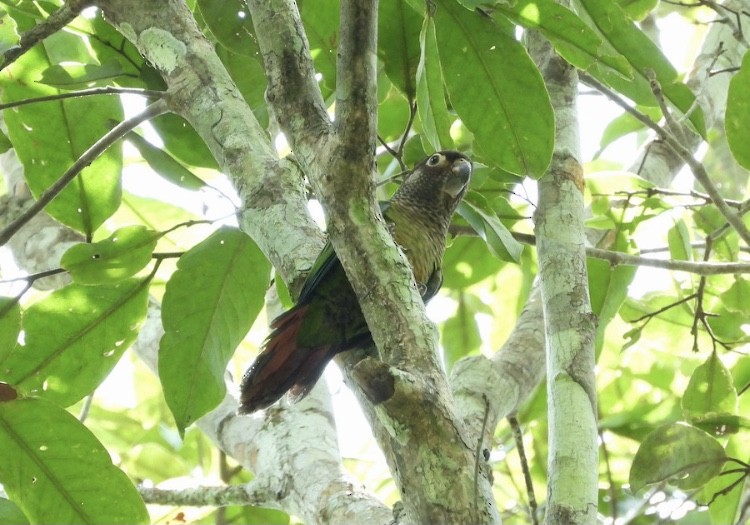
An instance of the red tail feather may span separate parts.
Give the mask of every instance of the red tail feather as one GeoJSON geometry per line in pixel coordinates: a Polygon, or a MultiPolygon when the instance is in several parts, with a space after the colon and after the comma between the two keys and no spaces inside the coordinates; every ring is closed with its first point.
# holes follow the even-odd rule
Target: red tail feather
{"type": "Polygon", "coordinates": [[[261,353],[244,376],[241,384],[240,413],[250,413],[269,406],[282,397],[292,387],[295,400],[304,396],[314,385],[328,362],[329,346],[315,347],[299,347],[297,339],[303,322],[308,305],[302,305],[292,309],[274,320],[271,326],[274,330],[269,336],[261,353]]]}

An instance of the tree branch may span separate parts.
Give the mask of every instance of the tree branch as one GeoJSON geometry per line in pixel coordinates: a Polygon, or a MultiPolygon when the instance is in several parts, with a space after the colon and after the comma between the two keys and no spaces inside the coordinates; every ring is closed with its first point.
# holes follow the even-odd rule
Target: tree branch
{"type": "Polygon", "coordinates": [[[295,0],[247,0],[263,59],[268,82],[267,99],[296,156],[305,164],[311,163],[321,145],[325,143],[331,132],[330,120],[317,82],[307,39],[295,0]]]}

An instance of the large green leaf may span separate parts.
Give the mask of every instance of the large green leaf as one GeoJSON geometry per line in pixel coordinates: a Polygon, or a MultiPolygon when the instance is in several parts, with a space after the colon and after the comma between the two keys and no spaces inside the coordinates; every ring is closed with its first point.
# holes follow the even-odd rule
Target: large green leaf
{"type": "Polygon", "coordinates": [[[588,70],[594,63],[598,63],[626,77],[632,76],[632,69],[623,56],[606,54],[601,38],[572,11],[552,0],[519,0],[510,4],[498,3],[496,7],[504,15],[514,22],[527,28],[540,31],[555,47],[562,57],[579,69],[588,70]]]}
{"type": "Polygon", "coordinates": [[[235,229],[224,227],[184,254],[178,262],[178,269],[168,282],[162,305],[162,317],[165,333],[160,343],[159,372],[166,400],[182,435],[187,426],[212,409],[222,400],[225,393],[224,373],[228,362],[236,348],[246,334],[263,305],[265,291],[269,284],[270,265],[253,241],[244,233],[235,229]]]}
{"type": "Polygon", "coordinates": [[[726,457],[724,449],[718,441],[707,433],[685,423],[675,423],[660,427],[648,435],[639,448],[634,459],[630,472],[630,489],[635,493],[647,484],[668,481],[683,489],[693,489],[701,487],[720,472],[724,464],[726,457]]]}
{"type": "Polygon", "coordinates": [[[165,179],[183,188],[191,190],[199,190],[206,186],[205,182],[196,176],[182,164],[164,150],[153,145],[139,134],[135,132],[131,132],[126,135],[126,139],[136,148],[141,156],[156,173],[165,179]]]}
{"type": "Polygon", "coordinates": [[[422,24],[422,17],[406,3],[401,0],[384,0],[379,2],[378,23],[378,48],[379,56],[385,68],[385,72],[393,84],[397,86],[409,100],[413,100],[416,94],[416,72],[420,57],[420,31],[422,24]]]}
{"type": "Polygon", "coordinates": [[[750,131],[747,126],[750,121],[750,52],[745,52],[740,69],[730,81],[725,118],[725,127],[728,144],[732,154],[740,165],[750,170],[750,131]]]}
{"type": "MultiPolygon", "coordinates": [[[[117,98],[104,96],[77,98],[25,105],[4,113],[9,136],[24,167],[24,174],[32,192],[37,197],[57,180],[88,148],[109,131],[109,122],[123,120],[122,108],[117,98]]],[[[115,145],[84,169],[45,209],[61,222],[90,236],[119,206],[121,193],[120,176],[122,165],[121,148],[115,145]]],[[[84,62],[90,59],[79,37],[67,32],[58,32],[44,40],[42,44],[33,48],[0,75],[0,84],[3,101],[7,102],[39,96],[57,94],[58,90],[40,83],[40,72],[59,62],[68,61],[84,62]]]]}
{"type": "Polygon", "coordinates": [[[665,99],[685,115],[690,111],[689,120],[700,134],[704,136],[706,132],[702,110],[694,105],[695,97],[688,87],[678,79],[676,70],[666,58],[659,47],[640,30],[627,16],[620,6],[612,0],[575,0],[575,5],[579,14],[591,21],[591,25],[600,33],[606,45],[602,53],[623,56],[633,68],[633,77],[631,81],[609,68],[602,68],[598,63],[588,70],[594,77],[616,89],[639,104],[656,107],[657,101],[650,87],[649,75],[653,74],[661,86],[665,99]]]}
{"type": "Polygon", "coordinates": [[[324,92],[324,98],[334,91],[336,86],[336,62],[338,42],[339,10],[339,2],[335,0],[304,0],[299,2],[300,13],[308,40],[316,71],[322,75],[321,86],[324,92]]]}
{"type": "Polygon", "coordinates": [[[540,73],[520,43],[503,31],[495,21],[482,14],[465,9],[453,0],[437,0],[434,15],[440,59],[451,103],[465,125],[474,134],[475,144],[483,153],[487,159],[506,171],[538,178],[544,174],[551,159],[554,139],[554,116],[549,97],[540,73]]]}
{"type": "Polygon", "coordinates": [[[485,242],[492,253],[501,260],[518,262],[523,250],[523,245],[514,239],[510,232],[494,213],[489,208],[485,198],[475,192],[469,191],[464,199],[459,205],[457,211],[472,227],[485,242]]]}
{"type": "Polygon", "coordinates": [[[27,525],[30,523],[21,510],[12,502],[4,498],[0,498],[0,523],[7,525],[27,525]]]}
{"type": "Polygon", "coordinates": [[[450,135],[451,119],[448,112],[445,96],[443,76],[437,46],[434,21],[431,17],[426,17],[420,35],[421,54],[417,70],[417,108],[424,133],[427,140],[435,151],[446,149],[453,146],[453,141],[450,135]]]}
{"type": "Polygon", "coordinates": [[[0,26],[0,54],[4,54],[7,50],[19,44],[19,36],[16,30],[16,26],[15,22],[7,13],[4,9],[0,9],[0,18],[3,22],[0,26]]]}
{"type": "Polygon", "coordinates": [[[61,259],[60,265],[70,272],[75,282],[82,284],[101,284],[115,282],[132,276],[145,267],[151,259],[152,253],[161,234],[140,225],[134,225],[121,228],[116,231],[108,238],[94,243],[80,243],[73,246],[64,253],[61,259]]]}
{"type": "Polygon", "coordinates": [[[21,394],[42,397],[66,406],[74,403],[92,391],[108,374],[137,334],[138,328],[146,313],[149,280],[130,279],[116,284],[95,286],[68,285],[30,306],[23,315],[24,344],[18,345],[0,364],[0,379],[14,386],[21,394]]]}
{"type": "Polygon", "coordinates": [[[48,402],[38,399],[19,399],[0,403],[0,480],[11,499],[33,523],[78,524],[124,524],[149,523],[149,517],[144,504],[133,484],[124,473],[113,465],[108,452],[86,427],[66,411],[48,402]]]}
{"type": "Polygon", "coordinates": [[[455,313],[441,325],[441,341],[446,369],[450,370],[457,361],[463,357],[476,353],[479,349],[482,341],[475,315],[480,312],[487,312],[488,308],[476,295],[461,289],[455,296],[457,307],[455,313]]]}
{"type": "Polygon", "coordinates": [[[21,329],[21,310],[17,300],[14,298],[0,296],[0,362],[8,355],[15,346],[21,329]]]}
{"type": "Polygon", "coordinates": [[[221,45],[233,52],[254,58],[259,58],[259,48],[255,37],[253,25],[246,4],[243,0],[196,0],[203,18],[213,35],[221,45]]]}
{"type": "Polygon", "coordinates": [[[714,350],[705,362],[696,368],[691,377],[682,399],[682,409],[687,420],[692,422],[694,419],[713,414],[735,414],[737,410],[737,393],[730,373],[714,350]]]}

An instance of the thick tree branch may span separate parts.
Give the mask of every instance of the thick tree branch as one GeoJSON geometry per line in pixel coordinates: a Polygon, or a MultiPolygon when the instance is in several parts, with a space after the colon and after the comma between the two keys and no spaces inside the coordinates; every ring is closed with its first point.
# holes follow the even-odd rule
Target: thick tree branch
{"type": "Polygon", "coordinates": [[[168,0],[160,3],[159,9],[154,9],[153,3],[136,0],[101,0],[97,3],[103,10],[107,19],[117,27],[162,74],[168,86],[166,99],[171,110],[186,119],[204,140],[224,172],[232,178],[243,202],[241,213],[241,227],[249,233],[268,257],[292,291],[297,290],[304,280],[304,274],[322,248],[322,234],[309,216],[303,177],[296,163],[278,159],[267,133],[262,129],[209,42],[197,26],[191,12],[182,0],[168,0]],[[296,224],[297,230],[279,229],[278,224],[296,224]]]}
{"type": "Polygon", "coordinates": [[[538,182],[539,200],[535,216],[535,226],[546,339],[549,454],[548,459],[549,476],[546,524],[565,523],[579,525],[596,523],[598,495],[598,447],[594,343],[596,327],[590,304],[586,266],[583,193],[584,189],[583,170],[581,163],[576,101],[578,78],[576,71],[556,55],[551,45],[535,33],[528,36],[530,53],[540,68],[548,86],[555,115],[556,133],[555,150],[549,170],[538,182]]]}
{"type": "Polygon", "coordinates": [[[295,0],[247,0],[263,59],[268,82],[267,99],[296,156],[305,164],[310,164],[331,133],[331,125],[316,78],[308,42],[295,0]]]}

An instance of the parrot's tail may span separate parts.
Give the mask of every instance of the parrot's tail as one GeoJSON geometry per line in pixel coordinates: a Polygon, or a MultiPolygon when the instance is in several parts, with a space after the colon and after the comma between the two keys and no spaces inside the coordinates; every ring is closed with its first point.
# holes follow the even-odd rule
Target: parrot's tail
{"type": "Polygon", "coordinates": [[[239,413],[248,414],[271,405],[289,391],[291,400],[295,402],[302,398],[312,389],[335,352],[331,352],[331,345],[315,347],[298,347],[297,340],[308,305],[300,305],[277,317],[271,325],[272,331],[265,343],[265,347],[243,377],[241,384],[241,392],[239,413]]]}

